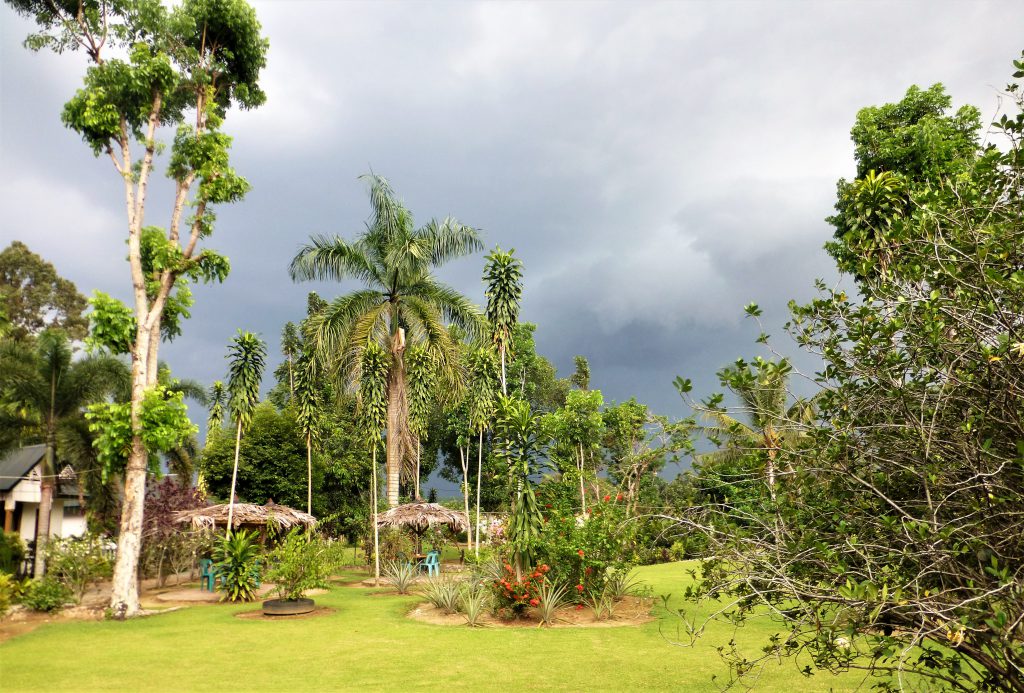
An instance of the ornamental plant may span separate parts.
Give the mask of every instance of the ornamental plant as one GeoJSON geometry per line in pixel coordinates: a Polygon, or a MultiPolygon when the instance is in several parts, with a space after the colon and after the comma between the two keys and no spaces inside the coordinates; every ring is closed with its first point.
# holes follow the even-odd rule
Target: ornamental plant
{"type": "Polygon", "coordinates": [[[218,590],[223,592],[221,601],[251,601],[255,599],[260,577],[259,550],[256,534],[243,530],[221,540],[215,547],[213,558],[217,573],[221,580],[218,590]]]}
{"type": "Polygon", "coordinates": [[[515,568],[509,563],[504,563],[501,575],[493,584],[493,592],[495,599],[495,611],[500,614],[507,613],[516,618],[521,617],[527,608],[539,606],[541,584],[550,569],[548,565],[542,564],[529,573],[523,573],[521,577],[517,578],[515,568]]]}
{"type": "Polygon", "coordinates": [[[48,576],[52,577],[68,588],[78,603],[92,584],[111,574],[112,563],[103,553],[103,540],[96,535],[88,534],[83,536],[51,541],[46,544],[45,549],[48,576]]]}
{"type": "Polygon", "coordinates": [[[300,528],[294,528],[284,538],[267,556],[270,567],[266,575],[267,580],[274,583],[276,593],[279,599],[293,601],[303,598],[305,592],[322,584],[330,571],[330,567],[323,544],[300,528]]]}

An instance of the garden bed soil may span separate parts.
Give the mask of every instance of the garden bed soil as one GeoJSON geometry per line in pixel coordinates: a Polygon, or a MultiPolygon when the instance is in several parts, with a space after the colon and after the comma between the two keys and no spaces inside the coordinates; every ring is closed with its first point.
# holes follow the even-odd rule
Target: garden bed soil
{"type": "MultiPolygon", "coordinates": [[[[617,603],[614,615],[611,619],[596,620],[590,607],[579,610],[573,605],[561,608],[557,612],[558,619],[552,627],[573,627],[594,628],[636,626],[656,620],[650,613],[654,602],[649,598],[639,598],[630,596],[617,603]]],[[[408,617],[418,621],[438,625],[466,627],[466,618],[460,613],[448,614],[428,603],[421,603],[408,612],[408,617]]],[[[504,620],[485,612],[479,622],[489,627],[540,627],[540,622],[534,609],[528,609],[523,618],[512,620],[504,620]]]]}
{"type": "Polygon", "coordinates": [[[235,618],[246,620],[275,621],[288,621],[329,615],[335,612],[334,608],[320,606],[309,612],[293,615],[267,615],[263,613],[262,608],[254,610],[248,610],[235,614],[235,618]]]}

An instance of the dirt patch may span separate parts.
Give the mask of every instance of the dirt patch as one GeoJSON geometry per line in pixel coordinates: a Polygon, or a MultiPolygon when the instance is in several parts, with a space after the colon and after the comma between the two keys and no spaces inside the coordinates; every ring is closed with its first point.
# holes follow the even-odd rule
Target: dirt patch
{"type": "Polygon", "coordinates": [[[236,618],[247,620],[276,621],[284,621],[311,618],[333,614],[336,610],[330,607],[318,607],[311,611],[303,614],[270,616],[263,614],[262,609],[250,611],[246,611],[235,614],[236,618]]]}
{"type": "MultiPolygon", "coordinates": [[[[588,608],[578,609],[574,606],[563,607],[557,611],[557,619],[553,627],[572,627],[597,628],[635,626],[656,620],[650,613],[653,606],[652,600],[648,598],[626,597],[622,601],[617,602],[613,618],[599,620],[595,619],[592,610],[588,608]]],[[[461,614],[448,614],[428,603],[418,605],[407,613],[408,617],[415,620],[436,625],[455,626],[466,626],[466,618],[461,614]]],[[[500,619],[488,613],[482,616],[479,622],[489,627],[521,628],[526,627],[540,627],[540,621],[534,609],[528,609],[522,618],[511,621],[500,619]]]]}
{"type": "Polygon", "coordinates": [[[0,642],[32,631],[44,624],[81,620],[94,621],[100,621],[104,619],[104,609],[84,605],[68,607],[56,613],[36,612],[21,606],[14,606],[8,614],[0,622],[0,642]]]}

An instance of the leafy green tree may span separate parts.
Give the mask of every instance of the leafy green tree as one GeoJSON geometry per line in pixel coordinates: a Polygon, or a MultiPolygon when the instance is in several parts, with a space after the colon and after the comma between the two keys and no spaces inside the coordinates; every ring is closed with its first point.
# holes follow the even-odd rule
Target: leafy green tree
{"type": "Polygon", "coordinates": [[[601,412],[603,401],[601,391],[573,390],[568,393],[565,407],[545,417],[545,425],[556,444],[553,448],[553,458],[568,457],[574,460],[575,473],[578,479],[582,512],[585,516],[587,510],[585,484],[588,471],[587,461],[593,459],[593,451],[600,446],[605,424],[601,412]]]}
{"type": "Polygon", "coordinates": [[[855,147],[856,177],[853,182],[841,178],[837,184],[836,214],[828,219],[835,229],[835,240],[825,245],[842,270],[860,276],[886,270],[893,260],[891,252],[905,240],[900,232],[916,233],[909,225],[893,226],[893,220],[910,213],[912,191],[938,186],[963,172],[977,156],[979,149],[980,111],[968,104],[950,114],[952,101],[940,83],[927,89],[911,86],[900,102],[865,108],[858,113],[850,135],[855,147]]]}
{"type": "Polygon", "coordinates": [[[0,253],[0,305],[4,306],[4,310],[10,337],[20,339],[54,328],[63,330],[72,340],[83,340],[87,333],[88,322],[83,314],[86,307],[86,299],[78,292],[74,283],[59,276],[54,267],[19,241],[14,241],[0,253]]]}
{"type": "Polygon", "coordinates": [[[573,374],[569,379],[571,385],[581,390],[589,390],[591,374],[588,360],[583,355],[576,355],[573,360],[575,369],[573,374]]]}
{"type": "Polygon", "coordinates": [[[285,357],[285,361],[282,365],[283,370],[286,371],[287,376],[289,399],[295,396],[296,383],[295,362],[301,355],[302,341],[295,323],[289,321],[285,325],[282,331],[281,342],[281,352],[285,357]]]}
{"type": "MultiPolygon", "coordinates": [[[[8,414],[3,421],[7,430],[21,432],[18,436],[3,436],[7,439],[40,440],[45,444],[45,454],[40,470],[40,502],[38,534],[40,547],[50,538],[50,518],[55,487],[57,482],[58,436],[82,419],[85,407],[124,388],[128,375],[126,366],[114,357],[97,355],[74,360],[72,347],[67,335],[60,331],[43,331],[32,343],[7,341],[0,344],[0,391],[8,414]]],[[[45,567],[44,552],[37,549],[33,575],[41,577],[45,567]]]]}
{"type": "Polygon", "coordinates": [[[244,429],[250,425],[254,411],[260,400],[260,390],[265,362],[266,348],[264,343],[253,334],[239,330],[229,349],[229,374],[227,388],[229,394],[228,405],[236,430],[234,464],[229,499],[229,511],[226,535],[230,536],[232,529],[234,503],[241,437],[244,429]]]}
{"type": "MultiPolygon", "coordinates": [[[[687,519],[705,528],[715,560],[705,562],[699,595],[734,604],[725,614],[735,624],[754,612],[779,618],[785,634],[755,660],[733,648],[725,651],[735,674],[755,674],[759,660],[804,652],[816,670],[865,669],[877,678],[880,689],[897,690],[912,676],[925,688],[970,691],[1024,691],[1024,595],[1019,574],[1024,561],[1024,468],[1021,464],[1024,363],[1020,316],[1024,309],[1024,196],[1024,102],[1015,83],[1008,88],[1014,111],[996,123],[997,143],[960,158],[931,185],[909,186],[906,210],[875,209],[900,239],[885,272],[858,272],[858,297],[818,284],[819,297],[806,305],[792,304],[788,331],[805,349],[821,357],[817,419],[807,429],[808,445],[779,456],[801,455],[793,480],[759,511],[764,520],[752,532],[723,532],[719,511],[711,507],[687,519]]],[[[947,160],[944,138],[937,138],[934,159],[947,160]]],[[[1015,78],[1024,77],[1023,59],[1015,61],[1015,78]]],[[[909,160],[907,177],[913,175],[915,160],[909,160]]]]}
{"type": "Polygon", "coordinates": [[[486,256],[487,261],[483,277],[486,289],[485,293],[487,300],[486,316],[491,332],[492,339],[498,351],[501,367],[501,387],[503,395],[508,395],[506,367],[506,359],[513,341],[513,330],[518,321],[519,308],[522,292],[522,262],[514,257],[514,249],[506,252],[497,247],[486,256]]]}
{"type": "Polygon", "coordinates": [[[312,514],[312,499],[313,487],[312,468],[313,442],[321,435],[321,391],[317,383],[318,374],[316,370],[316,363],[311,355],[300,352],[293,376],[294,388],[293,396],[297,411],[297,417],[306,446],[307,458],[307,512],[312,514]]]}
{"type": "Polygon", "coordinates": [[[258,82],[268,48],[253,10],[242,0],[189,0],[169,6],[157,0],[123,0],[70,2],[43,0],[7,0],[15,12],[34,19],[39,30],[25,42],[31,49],[84,50],[89,63],[81,87],[63,108],[62,122],[80,135],[95,155],[107,158],[123,184],[127,226],[128,260],[133,292],[131,320],[109,299],[95,302],[93,320],[109,334],[130,334],[127,346],[132,358],[131,427],[132,446],[124,477],[124,504],[110,606],[118,619],[135,615],[139,610],[136,576],[143,520],[148,449],[142,428],[144,403],[157,386],[157,361],[161,334],[173,337],[192,300],[187,286],[189,280],[222,281],[228,273],[227,259],[200,244],[214,229],[214,206],[240,201],[250,186],[229,164],[230,138],[220,128],[231,105],[254,109],[266,100],[258,82]],[[172,191],[167,228],[145,226],[150,177],[164,146],[157,139],[163,128],[175,128],[167,159],[172,191]]]}
{"type": "Polygon", "coordinates": [[[373,343],[383,347],[391,357],[388,371],[387,468],[387,499],[390,506],[398,505],[401,469],[415,458],[408,421],[408,385],[404,355],[408,345],[419,345],[431,356],[444,389],[451,392],[459,390],[457,346],[444,326],[447,321],[474,335],[481,331],[478,310],[464,296],[434,278],[430,272],[446,262],[482,249],[478,231],[451,218],[429,222],[417,230],[411,213],[401,204],[385,178],[368,174],[372,215],[365,231],[354,241],[316,236],[292,260],[290,272],[294,280],[359,279],[366,287],[338,298],[307,320],[306,333],[313,349],[339,373],[350,390],[356,385],[363,352],[373,343]]]}

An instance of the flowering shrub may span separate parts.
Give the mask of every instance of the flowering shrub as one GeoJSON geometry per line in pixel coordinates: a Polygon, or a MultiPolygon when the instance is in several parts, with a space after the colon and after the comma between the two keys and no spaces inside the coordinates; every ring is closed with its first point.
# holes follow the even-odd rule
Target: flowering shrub
{"type": "Polygon", "coordinates": [[[578,516],[578,497],[572,498],[553,485],[540,489],[539,502],[544,518],[544,527],[537,549],[538,559],[553,567],[555,578],[571,586],[569,591],[580,603],[589,595],[602,592],[609,572],[624,570],[632,565],[633,549],[637,524],[626,521],[625,504],[620,495],[609,493],[595,499],[594,505],[589,504],[586,517],[578,516]]]}
{"type": "Polygon", "coordinates": [[[517,578],[515,571],[511,564],[506,563],[498,580],[493,583],[495,599],[495,609],[500,614],[505,613],[517,617],[521,615],[528,607],[540,605],[539,594],[541,584],[550,569],[548,565],[542,564],[529,573],[524,573],[521,578],[517,578]]]}

